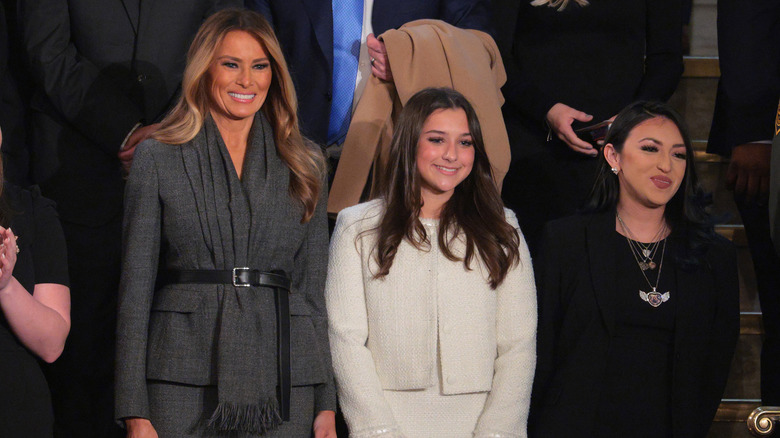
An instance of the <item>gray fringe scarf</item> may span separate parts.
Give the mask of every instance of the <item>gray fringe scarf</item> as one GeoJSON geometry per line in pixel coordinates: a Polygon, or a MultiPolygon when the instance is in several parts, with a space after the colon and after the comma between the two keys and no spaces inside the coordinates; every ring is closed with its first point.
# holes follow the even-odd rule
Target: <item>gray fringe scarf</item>
{"type": "MultiPolygon", "coordinates": [[[[234,431],[260,435],[281,425],[276,389],[277,382],[276,319],[273,289],[219,285],[220,310],[217,338],[217,377],[218,405],[207,424],[209,430],[234,431]]],[[[209,116],[205,121],[204,128],[193,141],[197,151],[197,164],[188,170],[191,180],[201,182],[194,192],[199,193],[199,213],[205,240],[213,255],[214,269],[231,269],[235,267],[247,267],[261,269],[261,252],[257,251],[259,235],[254,234],[253,203],[259,196],[250,196],[253,190],[262,190],[266,174],[274,174],[270,170],[284,164],[278,156],[271,126],[262,114],[257,112],[249,139],[242,176],[239,180],[226,147],[213,120],[209,116]]]]}

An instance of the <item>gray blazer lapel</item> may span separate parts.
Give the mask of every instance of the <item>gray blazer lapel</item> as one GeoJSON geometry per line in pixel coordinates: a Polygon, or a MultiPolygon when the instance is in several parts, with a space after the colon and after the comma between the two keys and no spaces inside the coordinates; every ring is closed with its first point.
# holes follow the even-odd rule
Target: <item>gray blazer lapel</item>
{"type": "Polygon", "coordinates": [[[186,173],[196,206],[196,210],[200,224],[201,235],[209,253],[212,254],[212,262],[215,262],[214,257],[215,249],[213,245],[211,237],[214,233],[218,233],[218,230],[212,228],[211,224],[216,225],[215,218],[209,218],[209,215],[214,215],[212,209],[207,207],[203,187],[203,177],[201,173],[200,159],[197,145],[205,143],[205,135],[202,129],[192,141],[180,147],[181,155],[186,173]]]}
{"type": "Polygon", "coordinates": [[[183,146],[183,156],[185,168],[195,199],[204,240],[211,253],[215,269],[228,269],[234,267],[234,252],[232,242],[233,237],[231,213],[228,208],[229,192],[224,160],[219,150],[221,138],[213,121],[208,117],[204,122],[203,128],[189,144],[183,146]]]}
{"type": "Polygon", "coordinates": [[[612,337],[615,329],[615,310],[613,300],[616,288],[616,277],[615,256],[608,243],[615,226],[614,211],[595,215],[586,228],[586,238],[592,281],[597,304],[608,332],[612,337]]]}
{"type": "Polygon", "coordinates": [[[204,189],[207,193],[207,205],[209,201],[209,189],[213,195],[219,234],[224,250],[224,269],[229,269],[233,267],[247,266],[247,255],[250,221],[251,215],[247,195],[239,178],[231,157],[217,127],[212,118],[208,118],[204,124],[206,135],[205,153],[209,158],[210,177],[203,180],[204,189]]]}

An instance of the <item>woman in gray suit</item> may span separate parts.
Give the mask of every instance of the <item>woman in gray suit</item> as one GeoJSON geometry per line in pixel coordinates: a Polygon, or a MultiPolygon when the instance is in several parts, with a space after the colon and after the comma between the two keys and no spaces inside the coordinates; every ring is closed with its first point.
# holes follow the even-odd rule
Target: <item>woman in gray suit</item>
{"type": "Polygon", "coordinates": [[[293,84],[277,40],[267,22],[257,13],[229,9],[213,15],[202,26],[189,49],[180,100],[152,139],[138,147],[126,189],[123,266],[118,321],[116,417],[126,423],[129,437],[206,436],[310,436],[313,427],[316,438],[334,436],[335,391],[331,371],[323,293],[327,256],[327,234],[323,159],[318,148],[310,146],[299,133],[293,84]]]}

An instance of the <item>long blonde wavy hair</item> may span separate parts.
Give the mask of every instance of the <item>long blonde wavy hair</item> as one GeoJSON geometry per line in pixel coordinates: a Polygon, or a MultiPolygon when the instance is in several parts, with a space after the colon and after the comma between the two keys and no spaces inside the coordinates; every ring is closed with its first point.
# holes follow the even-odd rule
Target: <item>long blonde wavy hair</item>
{"type": "Polygon", "coordinates": [[[232,31],[243,31],[253,36],[265,49],[269,56],[272,69],[272,81],[265,101],[261,109],[273,128],[276,145],[280,157],[290,170],[289,191],[291,197],[300,202],[303,208],[302,224],[311,219],[323,186],[322,182],[325,170],[324,159],[320,148],[304,139],[300,132],[297,114],[297,100],[292,80],[279,43],[271,27],[262,15],[252,11],[237,9],[227,9],[218,12],[209,17],[199,29],[189,49],[182,82],[182,94],[178,102],[161,123],[161,127],[151,137],[168,144],[183,144],[193,139],[199,132],[210,109],[210,91],[211,79],[207,73],[215,53],[225,36],[232,31]]]}
{"type": "Polygon", "coordinates": [[[546,5],[549,7],[557,8],[559,12],[560,11],[564,10],[568,5],[571,1],[573,1],[580,6],[586,6],[590,3],[586,0],[533,0],[531,3],[532,6],[542,6],[546,5]]]}

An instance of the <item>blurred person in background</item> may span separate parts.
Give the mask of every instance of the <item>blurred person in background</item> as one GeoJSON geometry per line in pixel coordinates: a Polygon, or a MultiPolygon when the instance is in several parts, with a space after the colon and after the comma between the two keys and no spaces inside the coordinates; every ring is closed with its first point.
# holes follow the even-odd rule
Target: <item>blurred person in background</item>
{"type": "Polygon", "coordinates": [[[382,81],[392,81],[393,77],[384,42],[376,37],[390,29],[396,29],[411,21],[427,18],[442,20],[457,27],[490,32],[489,0],[325,0],[310,2],[279,0],[246,0],[247,7],[263,14],[275,29],[283,48],[297,90],[302,131],[306,136],[326,149],[331,166],[335,166],[348,130],[352,114],[370,75],[374,75],[382,81]]]}
{"type": "Polygon", "coordinates": [[[70,327],[70,300],[65,242],[54,204],[41,196],[37,186],[25,191],[0,178],[0,389],[0,430],[5,437],[53,438],[54,424],[50,392],[38,361],[54,362],[63,350],[70,327]]]}
{"type": "Polygon", "coordinates": [[[780,165],[776,165],[770,174],[770,162],[778,163],[780,156],[772,151],[772,140],[780,126],[778,117],[778,102],[780,98],[780,2],[763,0],[718,0],[718,47],[720,78],[707,151],[729,158],[725,186],[732,191],[743,224],[754,269],[762,316],[764,334],[761,351],[761,400],[766,405],[780,406],[780,292],[780,259],[777,252],[779,235],[771,236],[776,241],[773,247],[770,237],[770,227],[778,227],[778,221],[770,222],[772,210],[777,211],[780,176],[780,165]],[[775,181],[775,195],[768,201],[770,194],[770,178],[775,181]]]}
{"type": "Polygon", "coordinates": [[[506,101],[504,115],[512,149],[512,162],[502,190],[503,198],[508,207],[516,211],[532,254],[536,253],[543,225],[549,220],[573,214],[586,200],[596,174],[598,152],[596,138],[603,138],[606,127],[578,132],[582,128],[594,127],[613,118],[623,107],[636,100],[666,101],[675,91],[683,70],[681,39],[681,0],[521,0],[514,5],[515,12],[505,11],[503,16],[515,17],[511,46],[503,56],[508,78],[503,90],[506,101]]]}
{"type": "Polygon", "coordinates": [[[35,86],[31,104],[29,141],[32,182],[39,184],[43,194],[55,201],[67,243],[72,299],[72,331],[63,355],[47,372],[51,386],[58,432],[61,437],[100,438],[121,436],[122,431],[113,420],[113,374],[115,351],[116,311],[121,251],[121,226],[124,184],[123,171],[129,169],[135,146],[157,128],[157,123],[170,108],[178,94],[188,45],[205,18],[221,7],[241,5],[239,0],[198,0],[184,3],[177,1],[21,0],[18,5],[24,44],[35,86]]]}

